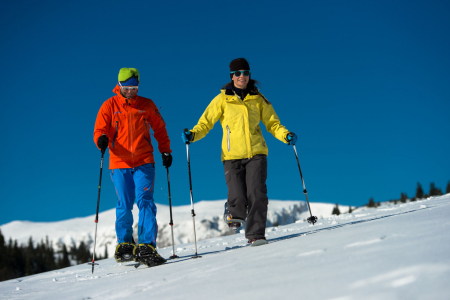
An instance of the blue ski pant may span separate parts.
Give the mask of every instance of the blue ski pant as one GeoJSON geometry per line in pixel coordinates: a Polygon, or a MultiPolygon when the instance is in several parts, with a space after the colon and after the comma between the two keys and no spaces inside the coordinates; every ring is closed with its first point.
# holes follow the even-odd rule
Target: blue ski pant
{"type": "Polygon", "coordinates": [[[153,191],[155,176],[155,169],[154,164],[148,163],[135,168],[127,168],[110,170],[111,178],[115,186],[118,199],[116,210],[116,222],[115,226],[118,243],[128,242],[132,242],[133,224],[133,218],[132,211],[135,199],[139,210],[138,233],[138,243],[144,243],[156,246],[156,241],[158,228],[156,218],[157,209],[153,197],[153,191]]]}

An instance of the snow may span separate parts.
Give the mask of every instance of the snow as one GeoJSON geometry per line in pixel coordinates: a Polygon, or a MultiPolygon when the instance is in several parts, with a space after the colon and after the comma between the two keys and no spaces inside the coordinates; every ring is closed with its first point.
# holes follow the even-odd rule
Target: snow
{"type": "MultiPolygon", "coordinates": [[[[40,222],[16,221],[0,226],[0,230],[7,240],[11,238],[19,243],[27,245],[30,235],[36,243],[47,238],[53,243],[55,251],[61,250],[63,242],[68,248],[73,244],[78,245],[83,241],[93,251],[95,224],[95,215],[56,222],[40,222]]],[[[213,201],[201,201],[195,204],[197,240],[201,240],[230,234],[232,233],[223,221],[223,212],[225,200],[217,200],[213,201]]],[[[267,226],[271,226],[275,224],[284,225],[308,218],[309,214],[306,202],[300,201],[291,201],[269,200],[269,206],[267,226]]],[[[111,209],[99,214],[99,219],[97,237],[96,253],[103,255],[106,246],[110,257],[112,257],[116,247],[115,220],[115,209],[111,209]]],[[[173,207],[173,215],[175,244],[194,242],[192,225],[191,205],[173,207]]],[[[159,229],[158,233],[157,246],[162,247],[172,244],[169,222],[169,205],[157,204],[157,218],[159,229]]],[[[330,216],[334,205],[327,203],[311,203],[311,209],[316,216],[330,216]]],[[[134,221],[134,233],[137,234],[138,209],[135,204],[133,211],[134,221]]],[[[340,206],[342,211],[348,211],[348,206],[340,206]]],[[[134,240],[138,240],[136,235],[134,240]]]]}
{"type": "MultiPolygon", "coordinates": [[[[249,247],[243,233],[210,238],[197,242],[198,253],[203,258],[191,259],[195,252],[193,242],[176,245],[176,253],[180,258],[154,268],[143,266],[135,269],[131,263],[118,264],[112,259],[99,260],[93,275],[89,265],[84,264],[46,273],[0,282],[0,299],[117,299],[309,299],[339,300],[374,299],[450,299],[450,194],[393,206],[384,205],[359,213],[345,214],[323,218],[314,226],[302,221],[283,226],[268,228],[266,234],[269,244],[258,247],[249,247]]],[[[162,256],[169,257],[172,253],[172,247],[165,247],[158,250],[162,256]]]]}

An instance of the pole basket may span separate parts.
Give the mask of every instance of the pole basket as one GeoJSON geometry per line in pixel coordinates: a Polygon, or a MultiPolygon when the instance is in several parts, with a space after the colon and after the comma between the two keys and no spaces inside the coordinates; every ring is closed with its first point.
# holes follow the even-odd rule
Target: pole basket
{"type": "Polygon", "coordinates": [[[307,219],[308,223],[312,224],[313,225],[317,222],[318,218],[316,216],[312,216],[308,218],[307,219]]]}

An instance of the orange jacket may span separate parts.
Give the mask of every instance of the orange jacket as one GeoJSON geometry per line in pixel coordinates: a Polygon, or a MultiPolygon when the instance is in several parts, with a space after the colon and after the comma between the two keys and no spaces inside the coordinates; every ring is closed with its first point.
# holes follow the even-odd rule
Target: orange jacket
{"type": "Polygon", "coordinates": [[[127,168],[133,168],[148,163],[154,163],[153,150],[149,130],[152,129],[155,137],[158,142],[158,148],[160,153],[166,152],[171,153],[170,146],[170,141],[165,127],[165,123],[155,104],[149,99],[142,97],[136,95],[133,99],[126,99],[120,93],[120,89],[117,84],[113,91],[116,95],[105,101],[99,110],[95,124],[94,135],[94,141],[96,144],[99,137],[104,134],[109,138],[110,169],[127,168]]]}

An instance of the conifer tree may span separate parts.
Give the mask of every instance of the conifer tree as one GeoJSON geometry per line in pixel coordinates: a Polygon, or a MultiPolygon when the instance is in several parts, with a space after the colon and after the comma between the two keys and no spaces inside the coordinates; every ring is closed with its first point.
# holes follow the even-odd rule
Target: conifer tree
{"type": "Polygon", "coordinates": [[[0,281],[2,281],[7,279],[6,274],[6,259],[8,256],[6,252],[7,249],[5,243],[4,237],[2,234],[1,229],[0,232],[0,281]]]}
{"type": "Polygon", "coordinates": [[[6,249],[4,237],[0,229],[0,269],[3,265],[3,262],[5,257],[6,257],[5,253],[6,249]]]}
{"type": "Polygon", "coordinates": [[[368,202],[367,207],[372,208],[372,207],[376,207],[376,205],[372,196],[369,200],[369,204],[368,202]]]}
{"type": "Polygon", "coordinates": [[[26,262],[25,271],[25,275],[30,275],[35,274],[35,270],[34,265],[35,262],[34,257],[34,247],[32,238],[31,235],[28,242],[28,246],[25,250],[26,262]]]}
{"type": "Polygon", "coordinates": [[[34,273],[39,273],[47,271],[46,267],[45,266],[45,245],[43,240],[40,241],[42,242],[36,245],[36,249],[34,251],[34,260],[35,268],[34,273]]]}
{"type": "Polygon", "coordinates": [[[46,236],[45,252],[45,267],[47,271],[54,270],[56,267],[54,252],[52,242],[49,242],[48,236],[46,236]]]}
{"type": "Polygon", "coordinates": [[[405,193],[401,193],[400,201],[403,203],[406,203],[406,201],[408,198],[407,194],[405,193]]]}
{"type": "Polygon", "coordinates": [[[340,211],[338,205],[338,203],[335,204],[337,205],[333,208],[332,215],[340,215],[340,211]]]}
{"type": "Polygon", "coordinates": [[[89,250],[86,246],[83,240],[81,242],[78,248],[77,248],[75,244],[71,251],[72,257],[73,259],[74,257],[77,263],[77,264],[84,263],[90,261],[91,257],[90,258],[91,255],[89,250]]]}
{"type": "Polygon", "coordinates": [[[69,258],[69,254],[67,250],[67,248],[65,244],[63,244],[60,258],[58,260],[57,266],[59,269],[71,266],[70,260],[69,258]]]}
{"type": "Polygon", "coordinates": [[[449,179],[446,189],[446,194],[450,193],[450,181],[449,179]]]}
{"type": "Polygon", "coordinates": [[[432,197],[430,196],[435,196],[436,194],[436,188],[434,182],[431,182],[430,185],[429,196],[432,197]]]}
{"type": "Polygon", "coordinates": [[[417,185],[415,198],[418,199],[422,199],[424,195],[424,192],[420,183],[418,181],[417,185]]]}
{"type": "Polygon", "coordinates": [[[349,208],[348,213],[352,213],[353,211],[351,206],[349,206],[349,208]]]}
{"type": "Polygon", "coordinates": [[[11,260],[12,264],[10,271],[14,277],[14,278],[21,277],[25,275],[25,260],[24,262],[22,251],[18,245],[17,240],[15,240],[13,244],[12,250],[10,254],[9,259],[11,260]]]}

